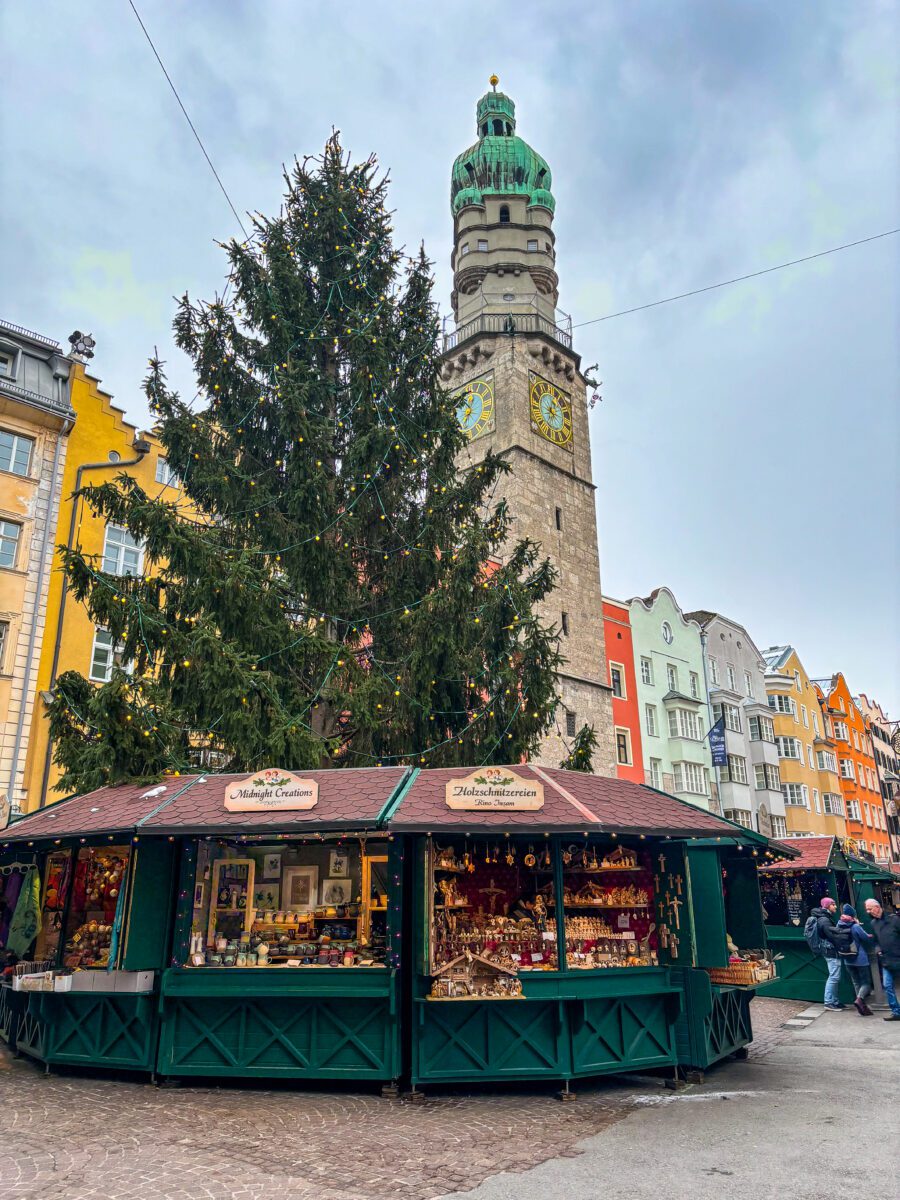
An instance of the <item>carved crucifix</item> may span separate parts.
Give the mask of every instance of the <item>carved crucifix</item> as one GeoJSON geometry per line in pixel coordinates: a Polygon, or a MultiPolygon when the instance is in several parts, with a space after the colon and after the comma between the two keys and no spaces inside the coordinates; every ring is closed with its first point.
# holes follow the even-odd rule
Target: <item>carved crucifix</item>
{"type": "Polygon", "coordinates": [[[669,951],[672,957],[676,959],[678,958],[678,948],[680,940],[675,933],[671,933],[669,937],[669,951]]]}
{"type": "Polygon", "coordinates": [[[489,886],[485,887],[479,889],[479,893],[485,895],[489,898],[490,911],[491,915],[495,913],[495,909],[497,897],[504,894],[504,889],[495,886],[495,882],[493,877],[490,878],[489,886]]]}
{"type": "Polygon", "coordinates": [[[682,895],[682,877],[679,875],[675,875],[675,883],[678,896],[682,895]]]}
{"type": "Polygon", "coordinates": [[[666,867],[666,860],[664,855],[661,852],[658,856],[658,860],[661,874],[665,873],[666,867]]]}
{"type": "Polygon", "coordinates": [[[668,872],[668,884],[670,889],[674,888],[673,874],[668,872]]]}
{"type": "Polygon", "coordinates": [[[676,926],[680,931],[680,925],[679,908],[683,905],[683,901],[676,896],[669,899],[668,894],[667,895],[667,904],[674,914],[676,926]]]}

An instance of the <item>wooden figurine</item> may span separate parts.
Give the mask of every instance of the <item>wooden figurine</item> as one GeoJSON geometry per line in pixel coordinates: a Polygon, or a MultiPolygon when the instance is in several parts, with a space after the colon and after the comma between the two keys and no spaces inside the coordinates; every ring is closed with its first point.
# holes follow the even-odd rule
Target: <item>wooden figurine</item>
{"type": "Polygon", "coordinates": [[[676,928],[680,930],[680,924],[679,909],[683,903],[677,896],[669,899],[667,893],[667,903],[674,914],[676,928]]]}

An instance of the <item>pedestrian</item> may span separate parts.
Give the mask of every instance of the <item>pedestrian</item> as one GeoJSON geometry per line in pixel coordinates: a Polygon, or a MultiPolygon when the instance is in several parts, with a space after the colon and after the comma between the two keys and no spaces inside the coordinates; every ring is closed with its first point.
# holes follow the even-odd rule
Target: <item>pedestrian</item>
{"type": "Polygon", "coordinates": [[[824,959],[827,970],[827,978],[824,994],[824,1005],[828,1010],[842,1010],[845,1006],[839,1002],[839,985],[841,973],[841,962],[834,939],[834,917],[836,913],[836,902],[828,896],[822,898],[818,907],[812,909],[804,928],[804,936],[813,955],[824,959]]]}
{"type": "Polygon", "coordinates": [[[842,914],[834,930],[839,958],[847,970],[856,993],[854,1004],[860,1016],[868,1016],[875,1015],[866,1003],[866,999],[872,992],[871,966],[866,948],[876,940],[859,923],[855,910],[850,904],[843,904],[842,914]]]}
{"type": "Polygon", "coordinates": [[[900,1021],[900,1005],[896,992],[897,977],[900,973],[900,916],[895,912],[886,912],[875,899],[865,901],[865,909],[870,918],[874,937],[878,945],[878,959],[881,969],[882,985],[892,1013],[883,1020],[900,1021]]]}

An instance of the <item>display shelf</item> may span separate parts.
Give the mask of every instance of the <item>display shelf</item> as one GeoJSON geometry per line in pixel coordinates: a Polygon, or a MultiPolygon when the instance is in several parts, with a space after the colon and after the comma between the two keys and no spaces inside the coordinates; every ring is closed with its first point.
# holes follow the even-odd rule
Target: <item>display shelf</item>
{"type": "MultiPolygon", "coordinates": [[[[563,902],[563,909],[579,908],[592,909],[608,909],[617,910],[640,911],[652,909],[653,905],[648,904],[644,905],[624,904],[612,904],[597,902],[573,902],[569,903],[563,902]]],[[[549,902],[547,908],[554,909],[557,907],[555,902],[549,902]]]]}
{"type": "Polygon", "coordinates": [[[439,904],[435,904],[434,907],[437,910],[450,909],[452,910],[470,908],[471,904],[467,902],[447,905],[439,904]]]}
{"type": "Polygon", "coordinates": [[[466,874],[466,868],[459,866],[434,866],[434,873],[455,874],[466,874]]]}

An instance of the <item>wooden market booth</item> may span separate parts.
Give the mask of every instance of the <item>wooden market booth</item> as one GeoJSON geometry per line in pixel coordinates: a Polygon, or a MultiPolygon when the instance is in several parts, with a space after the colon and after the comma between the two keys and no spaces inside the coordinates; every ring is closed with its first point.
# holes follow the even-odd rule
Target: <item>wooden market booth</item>
{"type": "MultiPolygon", "coordinates": [[[[826,895],[835,900],[839,910],[844,903],[852,904],[866,928],[869,924],[864,907],[866,899],[875,899],[887,905],[891,903],[891,887],[894,877],[890,871],[852,853],[850,847],[835,836],[782,837],[781,844],[794,849],[797,857],[789,861],[766,861],[760,868],[760,882],[765,913],[767,942],[771,950],[781,955],[777,979],[764,985],[764,995],[821,1003],[827,978],[826,960],[812,954],[804,938],[804,924],[811,911],[826,895]]],[[[842,972],[839,984],[839,1000],[851,1004],[855,995],[848,976],[842,972]]]]}
{"type": "Polygon", "coordinates": [[[714,982],[731,974],[726,932],[740,949],[758,950],[765,946],[756,862],[773,852],[764,838],[663,793],[631,782],[533,766],[422,771],[389,809],[388,828],[409,838],[413,881],[407,886],[412,917],[409,1047],[412,1084],[545,1078],[565,1081],[603,1073],[679,1065],[702,1069],[752,1040],[749,1006],[753,994],[752,965],[742,966],[744,987],[714,982]]]}
{"type": "Polygon", "coordinates": [[[41,871],[43,920],[34,955],[52,966],[73,968],[70,991],[3,992],[18,1048],[50,1065],[113,1067],[175,1077],[194,1076],[376,1080],[389,1083],[399,1075],[399,955],[402,848],[380,826],[387,803],[411,780],[409,769],[307,772],[302,778],[285,771],[166,778],[162,784],[107,788],[60,803],[17,822],[5,835],[4,855],[31,854],[41,871]]]}

